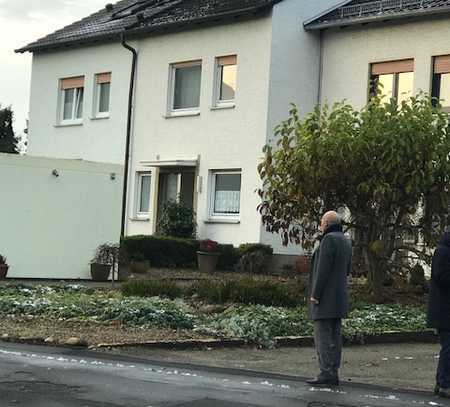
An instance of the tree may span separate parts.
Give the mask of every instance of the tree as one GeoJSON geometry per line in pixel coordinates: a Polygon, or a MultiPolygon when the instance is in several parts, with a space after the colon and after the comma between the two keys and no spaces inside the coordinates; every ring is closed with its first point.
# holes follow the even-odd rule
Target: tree
{"type": "Polygon", "coordinates": [[[290,117],[276,129],[274,142],[264,148],[265,157],[258,169],[264,186],[259,192],[262,200],[259,210],[267,231],[280,234],[285,245],[290,241],[312,248],[321,215],[327,210],[339,208],[346,213],[344,225],[354,238],[355,247],[361,254],[367,271],[369,287],[377,301],[382,300],[382,285],[385,271],[391,273],[412,266],[410,261],[403,261],[402,257],[413,255],[417,261],[429,261],[431,248],[436,242],[447,222],[449,200],[450,156],[450,134],[447,115],[439,107],[433,107],[429,98],[423,94],[398,106],[396,102],[384,103],[379,96],[372,99],[364,109],[358,111],[346,103],[335,104],[331,109],[327,106],[319,107],[302,120],[295,105],[290,112],[290,117]],[[405,235],[416,235],[422,244],[406,243],[405,235]]]}
{"type": "Polygon", "coordinates": [[[11,107],[1,108],[0,104],[0,153],[4,153],[17,154],[17,140],[14,133],[13,126],[13,113],[11,107]]]}

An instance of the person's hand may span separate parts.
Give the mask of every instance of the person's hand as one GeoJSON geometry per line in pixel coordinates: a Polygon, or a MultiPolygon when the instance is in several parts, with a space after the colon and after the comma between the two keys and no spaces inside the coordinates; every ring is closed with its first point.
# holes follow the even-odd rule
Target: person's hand
{"type": "Polygon", "coordinates": [[[313,297],[311,297],[310,300],[311,303],[317,305],[319,304],[319,300],[318,300],[313,297]]]}

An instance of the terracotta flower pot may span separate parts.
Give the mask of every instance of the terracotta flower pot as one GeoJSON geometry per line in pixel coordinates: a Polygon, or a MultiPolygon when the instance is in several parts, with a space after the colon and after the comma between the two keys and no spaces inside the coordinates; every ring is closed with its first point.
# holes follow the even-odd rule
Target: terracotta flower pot
{"type": "Polygon", "coordinates": [[[2,280],[6,278],[8,270],[9,270],[9,266],[5,264],[1,264],[3,265],[0,265],[0,280],[2,280]]]}
{"type": "Polygon", "coordinates": [[[205,273],[211,273],[215,271],[218,262],[219,254],[219,253],[204,252],[198,251],[197,256],[199,271],[205,273]]]}
{"type": "Polygon", "coordinates": [[[93,281],[103,281],[101,282],[107,281],[112,267],[111,265],[107,265],[95,263],[91,263],[91,276],[93,281]]]}

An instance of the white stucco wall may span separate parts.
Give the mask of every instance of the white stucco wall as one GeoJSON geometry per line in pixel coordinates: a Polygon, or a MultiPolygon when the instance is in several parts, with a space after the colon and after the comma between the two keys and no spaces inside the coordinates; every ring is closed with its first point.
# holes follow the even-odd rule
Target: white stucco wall
{"type": "MultiPolygon", "coordinates": [[[[273,10],[271,56],[267,125],[267,141],[273,139],[275,127],[288,117],[291,103],[295,103],[302,114],[306,114],[313,110],[318,101],[320,62],[320,37],[318,33],[306,32],[303,28],[303,22],[341,2],[340,0],[285,0],[276,5],[273,10]]],[[[262,228],[261,233],[261,241],[274,247],[275,252],[281,254],[301,254],[301,247],[294,245],[283,247],[279,235],[267,234],[262,228]]]]}
{"type": "Polygon", "coordinates": [[[347,28],[343,30],[329,30],[324,33],[323,51],[324,55],[323,61],[322,102],[333,103],[345,99],[356,107],[361,107],[366,104],[368,95],[369,67],[370,63],[408,58],[415,58],[414,85],[415,92],[421,90],[431,93],[432,68],[432,57],[437,55],[450,54],[450,44],[448,40],[450,32],[450,18],[394,24],[390,23],[376,26],[371,25],[360,28],[347,28]]]}
{"type": "Polygon", "coordinates": [[[126,120],[131,59],[131,53],[123,48],[120,43],[115,43],[34,55],[33,59],[30,104],[30,113],[28,154],[35,156],[86,160],[111,163],[123,163],[126,132],[126,120]],[[85,86],[83,116],[83,124],[75,126],[58,126],[58,105],[59,79],[85,75],[85,86]],[[95,80],[95,73],[112,72],[110,111],[110,117],[106,119],[93,119],[93,111],[95,80]]]}
{"type": "MultiPolygon", "coordinates": [[[[141,40],[139,44],[139,54],[134,131],[132,174],[130,185],[134,189],[134,174],[140,167],[140,161],[161,159],[165,160],[200,157],[198,173],[202,180],[202,190],[198,195],[197,218],[199,236],[237,245],[243,242],[258,242],[260,238],[260,218],[257,212],[258,197],[255,191],[259,184],[257,165],[261,157],[261,150],[266,138],[271,40],[271,17],[264,17],[256,20],[178,33],[141,40]],[[173,63],[202,59],[201,111],[199,116],[187,117],[165,118],[167,108],[169,65],[173,63]],[[209,173],[212,169],[222,170],[231,169],[242,169],[242,187],[240,224],[208,224],[204,222],[208,219],[209,173]],[[235,109],[212,110],[215,57],[237,54],[238,62],[236,105],[235,109]]],[[[151,234],[154,230],[153,222],[129,221],[127,234],[151,234]]],[[[132,217],[133,202],[131,198],[129,214],[132,217]]]]}
{"type": "Polygon", "coordinates": [[[0,219],[0,254],[7,257],[10,269],[7,277],[24,278],[84,279],[90,278],[89,263],[98,245],[107,242],[118,242],[120,234],[122,166],[69,160],[60,160],[0,154],[0,183],[2,187],[0,219]],[[59,172],[59,178],[51,174],[54,168],[59,172]],[[112,172],[117,177],[111,181],[112,172]]]}

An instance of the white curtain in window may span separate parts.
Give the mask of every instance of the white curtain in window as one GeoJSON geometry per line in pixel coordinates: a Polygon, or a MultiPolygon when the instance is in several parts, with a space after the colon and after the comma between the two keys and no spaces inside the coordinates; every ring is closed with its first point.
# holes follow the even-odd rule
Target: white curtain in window
{"type": "Polygon", "coordinates": [[[199,107],[200,103],[201,72],[201,65],[186,67],[176,68],[175,73],[174,108],[175,109],[186,109],[199,107]]]}
{"type": "Polygon", "coordinates": [[[240,191],[216,191],[215,198],[215,213],[232,214],[239,214],[240,210],[240,191]]]}
{"type": "Polygon", "coordinates": [[[150,208],[150,198],[151,180],[151,176],[149,175],[141,175],[141,180],[140,201],[139,212],[144,213],[148,213],[150,208]]]}

